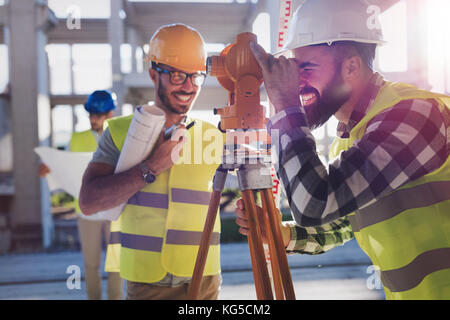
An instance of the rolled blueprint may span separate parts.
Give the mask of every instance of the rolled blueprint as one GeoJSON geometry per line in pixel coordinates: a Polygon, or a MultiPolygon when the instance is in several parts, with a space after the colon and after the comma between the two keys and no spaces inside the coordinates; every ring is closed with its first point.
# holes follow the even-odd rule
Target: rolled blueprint
{"type": "MultiPolygon", "coordinates": [[[[160,134],[165,123],[165,113],[160,109],[154,105],[145,105],[136,109],[132,120],[117,164],[115,169],[115,173],[123,172],[140,163],[149,156],[160,134]]],[[[126,203],[124,203],[116,207],[103,211],[99,212],[105,219],[113,221],[118,219],[123,210],[126,203]]]]}

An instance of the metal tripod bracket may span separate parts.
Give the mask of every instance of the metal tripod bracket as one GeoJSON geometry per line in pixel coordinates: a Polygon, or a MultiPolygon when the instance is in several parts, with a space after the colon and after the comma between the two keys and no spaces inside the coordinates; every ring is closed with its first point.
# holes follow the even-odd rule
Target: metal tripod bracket
{"type": "Polygon", "coordinates": [[[273,185],[272,178],[270,174],[270,167],[263,165],[242,165],[237,172],[237,174],[240,190],[251,190],[272,189],[273,185]]]}

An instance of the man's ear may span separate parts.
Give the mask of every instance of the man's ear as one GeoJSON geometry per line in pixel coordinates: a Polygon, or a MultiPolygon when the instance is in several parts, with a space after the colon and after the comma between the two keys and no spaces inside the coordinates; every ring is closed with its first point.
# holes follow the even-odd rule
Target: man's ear
{"type": "Polygon", "coordinates": [[[156,84],[158,75],[158,72],[152,68],[149,68],[149,75],[152,80],[154,83],[155,84],[156,84]]]}
{"type": "Polygon", "coordinates": [[[342,78],[346,81],[352,81],[359,78],[361,76],[363,69],[363,62],[360,56],[358,55],[354,55],[344,60],[342,64],[342,70],[341,68],[342,78]]]}

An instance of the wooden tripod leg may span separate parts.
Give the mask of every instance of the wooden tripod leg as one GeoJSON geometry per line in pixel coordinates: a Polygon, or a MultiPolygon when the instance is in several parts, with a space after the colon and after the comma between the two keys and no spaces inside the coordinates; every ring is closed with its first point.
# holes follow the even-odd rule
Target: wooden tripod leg
{"type": "Polygon", "coordinates": [[[295,294],[294,290],[290,271],[284,246],[280,228],[279,221],[277,217],[278,211],[276,208],[271,189],[265,189],[261,191],[263,199],[267,206],[267,211],[269,220],[271,227],[276,251],[278,260],[279,261],[280,271],[286,298],[288,300],[295,300],[295,294]]]}
{"type": "MultiPolygon", "coordinates": [[[[265,299],[263,295],[262,282],[260,267],[256,259],[255,252],[255,247],[254,243],[255,239],[255,235],[254,234],[250,232],[247,237],[248,241],[251,261],[255,287],[256,291],[257,299],[261,300],[265,299]]],[[[244,194],[243,197],[244,204],[245,206],[244,194]]],[[[247,218],[249,216],[248,212],[247,214],[247,218]]]]}
{"type": "Polygon", "coordinates": [[[252,190],[242,190],[241,192],[248,218],[250,235],[249,240],[250,252],[252,259],[252,263],[255,285],[258,299],[269,300],[273,300],[273,295],[265,258],[261,234],[259,227],[261,222],[258,216],[256,204],[252,190]]]}
{"type": "Polygon", "coordinates": [[[258,300],[262,300],[264,299],[263,294],[262,283],[260,267],[257,262],[255,257],[254,240],[252,235],[251,233],[247,236],[249,248],[251,261],[254,280],[257,298],[258,300]]]}
{"type": "Polygon", "coordinates": [[[219,190],[214,190],[212,193],[205,223],[204,231],[203,231],[198,253],[195,265],[194,270],[193,276],[189,287],[188,294],[188,298],[192,300],[197,299],[202,279],[207,256],[215,222],[220,202],[222,192],[219,190]]]}
{"type": "Polygon", "coordinates": [[[264,224],[266,232],[269,249],[270,259],[271,266],[275,292],[276,298],[278,300],[284,300],[283,286],[282,284],[279,265],[279,260],[278,255],[276,251],[275,242],[273,236],[272,237],[273,232],[268,215],[268,210],[267,201],[263,194],[261,197],[263,208],[262,216],[264,217],[264,224]]]}

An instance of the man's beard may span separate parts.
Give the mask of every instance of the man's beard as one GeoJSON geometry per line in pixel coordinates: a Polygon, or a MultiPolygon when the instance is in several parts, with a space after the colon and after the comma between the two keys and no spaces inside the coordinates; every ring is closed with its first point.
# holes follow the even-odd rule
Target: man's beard
{"type": "Polygon", "coordinates": [[[159,85],[158,91],[157,93],[161,102],[167,109],[169,111],[176,114],[183,114],[187,113],[194,102],[193,100],[190,105],[184,105],[180,107],[184,109],[183,110],[179,110],[172,104],[171,103],[169,99],[169,94],[166,89],[162,82],[160,80],[159,85]]]}
{"type": "Polygon", "coordinates": [[[321,95],[319,93],[317,89],[308,86],[302,89],[300,93],[300,99],[302,102],[302,96],[309,94],[314,94],[316,101],[315,101],[309,105],[303,105],[311,130],[318,128],[327,122],[330,117],[336,113],[345,102],[347,102],[351,95],[351,90],[344,82],[340,74],[340,68],[337,69],[331,81],[326,86],[321,95]]]}

